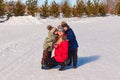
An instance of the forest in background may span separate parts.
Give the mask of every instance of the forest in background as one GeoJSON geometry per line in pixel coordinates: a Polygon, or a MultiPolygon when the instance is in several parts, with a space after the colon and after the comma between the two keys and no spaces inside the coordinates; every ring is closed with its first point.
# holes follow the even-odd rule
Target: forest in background
{"type": "Polygon", "coordinates": [[[38,0],[28,0],[24,3],[23,4],[21,0],[16,1],[12,1],[6,2],[4,0],[0,0],[0,16],[2,16],[6,14],[17,16],[21,16],[30,15],[35,16],[35,13],[39,13],[39,14],[42,18],[46,18],[51,16],[56,18],[59,17],[60,13],[61,13],[63,17],[67,18],[72,17],[81,17],[86,16],[90,17],[101,16],[106,16],[107,13],[118,15],[120,15],[120,0],[103,0],[105,1],[96,0],[90,1],[92,0],[87,0],[86,2],[83,0],[78,0],[76,1],[76,5],[72,6],[70,5],[70,1],[68,0],[63,0],[60,5],[54,1],[49,5],[48,4],[48,0],[47,0],[40,6],[38,6],[38,0]]]}

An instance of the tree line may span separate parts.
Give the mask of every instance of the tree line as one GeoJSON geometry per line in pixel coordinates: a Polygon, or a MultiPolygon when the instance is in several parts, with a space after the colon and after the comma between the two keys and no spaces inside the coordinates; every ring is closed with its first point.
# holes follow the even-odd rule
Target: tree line
{"type": "MultiPolygon", "coordinates": [[[[7,14],[14,14],[14,16],[19,16],[30,15],[35,16],[35,13],[40,13],[40,16],[44,18],[46,18],[50,16],[57,17],[59,17],[59,14],[62,13],[63,13],[63,16],[67,18],[72,17],[76,17],[89,16],[87,17],[94,16],[104,16],[106,15],[108,11],[107,6],[105,2],[102,2],[98,0],[92,0],[94,1],[88,0],[85,3],[84,0],[78,0],[76,1],[76,5],[72,6],[70,4],[69,0],[65,0],[60,4],[59,4],[54,1],[49,5],[48,4],[48,0],[46,0],[42,6],[38,6],[37,3],[38,5],[38,0],[28,0],[24,3],[23,3],[19,0],[15,2],[16,1],[12,1],[6,2],[4,0],[0,0],[0,16],[7,14]]],[[[116,5],[114,9],[114,14],[119,15],[120,15],[120,0],[119,0],[116,5]]]]}

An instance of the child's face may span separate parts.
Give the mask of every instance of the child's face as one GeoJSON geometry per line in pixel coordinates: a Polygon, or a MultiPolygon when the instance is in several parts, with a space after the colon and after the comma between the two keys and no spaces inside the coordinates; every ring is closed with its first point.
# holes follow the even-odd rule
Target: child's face
{"type": "Polygon", "coordinates": [[[64,32],[60,31],[58,31],[58,35],[60,36],[63,36],[64,34],[64,32]]]}
{"type": "Polygon", "coordinates": [[[57,35],[58,33],[58,31],[55,31],[54,34],[57,35]]]}
{"type": "Polygon", "coordinates": [[[67,31],[69,29],[66,27],[64,27],[64,30],[67,31]]]}

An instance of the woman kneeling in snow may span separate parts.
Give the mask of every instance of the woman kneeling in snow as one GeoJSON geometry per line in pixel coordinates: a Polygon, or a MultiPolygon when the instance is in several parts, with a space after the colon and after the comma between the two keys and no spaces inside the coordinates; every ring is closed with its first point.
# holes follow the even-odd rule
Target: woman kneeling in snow
{"type": "Polygon", "coordinates": [[[42,59],[41,62],[41,66],[42,64],[41,69],[47,69],[48,68],[47,65],[48,61],[51,57],[52,52],[53,48],[53,44],[56,42],[57,36],[57,28],[53,27],[50,25],[48,25],[47,28],[49,30],[48,35],[45,40],[44,43],[43,50],[44,48],[43,53],[42,59]]]}

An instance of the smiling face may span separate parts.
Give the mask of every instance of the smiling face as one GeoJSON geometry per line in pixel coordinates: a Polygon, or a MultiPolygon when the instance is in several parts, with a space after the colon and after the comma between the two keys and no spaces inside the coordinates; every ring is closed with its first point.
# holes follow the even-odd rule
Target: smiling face
{"type": "Polygon", "coordinates": [[[68,27],[64,26],[66,27],[62,28],[66,31],[68,30],[68,27]]]}
{"type": "Polygon", "coordinates": [[[60,36],[63,36],[64,34],[64,32],[62,31],[58,31],[58,35],[60,36]]]}

